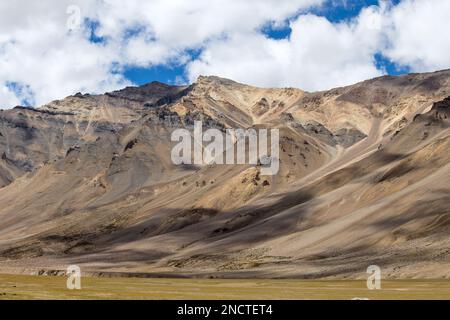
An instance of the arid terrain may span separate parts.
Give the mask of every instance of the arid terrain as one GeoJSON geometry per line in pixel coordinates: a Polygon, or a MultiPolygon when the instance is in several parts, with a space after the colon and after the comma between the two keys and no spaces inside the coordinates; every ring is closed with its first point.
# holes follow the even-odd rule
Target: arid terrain
{"type": "Polygon", "coordinates": [[[369,265],[380,265],[383,278],[400,279],[450,279],[450,70],[432,73],[378,78],[346,87],[312,93],[293,88],[257,88],[213,76],[201,77],[190,86],[171,86],[156,82],[99,95],[78,94],[35,108],[18,107],[0,112],[0,273],[63,274],[69,264],[79,265],[84,273],[92,275],[133,274],[163,276],[242,278],[363,278],[369,265]],[[276,176],[261,176],[260,165],[174,165],[171,160],[171,132],[178,128],[192,128],[194,120],[201,120],[206,128],[278,128],[280,132],[280,170],[276,176]]]}

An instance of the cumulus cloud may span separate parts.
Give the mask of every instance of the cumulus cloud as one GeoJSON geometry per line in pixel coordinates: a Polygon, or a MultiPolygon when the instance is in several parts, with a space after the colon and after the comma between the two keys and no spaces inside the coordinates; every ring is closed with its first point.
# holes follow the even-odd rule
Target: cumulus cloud
{"type": "MultiPolygon", "coordinates": [[[[331,23],[323,17],[311,14],[311,9],[337,2],[333,0],[171,0],[131,1],[107,0],[80,0],[12,1],[0,0],[0,109],[31,100],[37,105],[81,91],[95,93],[113,90],[131,84],[123,75],[128,67],[185,66],[187,80],[194,81],[199,74],[213,74],[260,86],[294,86],[309,90],[319,90],[348,84],[386,73],[375,61],[374,54],[381,54],[399,65],[406,66],[415,71],[426,71],[450,67],[450,38],[441,35],[449,28],[450,2],[435,0],[403,0],[396,7],[383,0],[380,5],[366,8],[355,18],[338,23],[331,23]],[[272,39],[263,32],[267,27],[289,26],[292,34],[286,39],[272,39]],[[76,11],[67,10],[75,5],[81,15],[77,21],[76,11]],[[192,56],[193,51],[200,54],[192,56]]],[[[181,84],[185,80],[178,75],[174,81],[181,84]]]]}
{"type": "MultiPolygon", "coordinates": [[[[118,57],[118,53],[105,46],[89,42],[89,31],[81,25],[73,31],[69,29],[67,23],[70,17],[66,11],[70,3],[69,1],[49,1],[37,2],[21,1],[13,2],[1,1],[0,6],[1,17],[0,22],[0,84],[13,83],[20,87],[25,87],[29,88],[26,93],[32,92],[34,101],[40,105],[53,99],[60,98],[79,91],[88,91],[99,92],[119,87],[130,83],[114,71],[112,62],[118,57]]],[[[8,89],[9,95],[15,94],[15,99],[1,97],[1,107],[10,107],[27,99],[23,90],[15,90],[8,89]]]]}
{"type": "Polygon", "coordinates": [[[13,90],[12,90],[5,85],[1,86],[0,87],[0,107],[3,106],[11,106],[18,105],[20,101],[19,100],[13,90]]]}
{"type": "Polygon", "coordinates": [[[401,65],[410,67],[414,71],[421,72],[425,71],[450,68],[450,38],[448,35],[450,28],[450,1],[434,0],[405,0],[386,14],[387,25],[385,30],[388,41],[387,47],[384,51],[385,55],[397,63],[401,65]]]}
{"type": "Polygon", "coordinates": [[[125,4],[118,0],[108,0],[100,3],[95,19],[101,21],[101,26],[98,31],[99,35],[113,37],[121,36],[125,30],[135,27],[141,27],[148,33],[152,34],[156,40],[172,45],[187,47],[200,44],[207,39],[225,34],[243,32],[252,30],[268,22],[279,23],[292,16],[303,9],[322,4],[324,0],[211,0],[197,0],[193,1],[177,0],[168,1],[164,0],[141,1],[133,0],[129,1],[125,4]]]}
{"type": "Polygon", "coordinates": [[[291,34],[290,39],[274,40],[256,32],[243,34],[212,42],[206,47],[199,59],[190,63],[187,68],[189,78],[192,82],[200,74],[214,74],[261,86],[295,86],[308,90],[322,90],[350,84],[387,73],[374,58],[378,53],[400,67],[406,67],[416,72],[432,71],[450,67],[450,38],[441,35],[443,31],[450,30],[450,2],[437,0],[405,0],[396,6],[387,1],[380,1],[379,5],[363,9],[357,17],[337,23],[332,23],[324,18],[309,14],[299,16],[290,22],[291,34]]]}
{"type": "Polygon", "coordinates": [[[191,62],[188,66],[189,77],[192,82],[199,74],[213,74],[226,77],[260,86],[295,86],[310,90],[320,90],[352,83],[383,74],[376,68],[373,56],[377,51],[381,41],[380,26],[374,17],[379,16],[382,8],[374,7],[364,10],[358,18],[352,21],[335,24],[330,23],[327,19],[313,15],[303,15],[291,22],[290,27],[292,31],[289,39],[274,40],[256,32],[236,35],[223,40],[214,41],[209,44],[198,60],[191,62]]]}
{"type": "Polygon", "coordinates": [[[164,1],[160,0],[144,1],[133,0],[129,1],[107,0],[99,1],[77,0],[73,1],[63,0],[29,1],[20,0],[14,1],[0,1],[0,84],[1,91],[0,107],[7,107],[24,100],[20,93],[8,88],[5,83],[13,82],[30,88],[34,95],[34,101],[39,105],[54,99],[63,97],[78,91],[100,92],[116,89],[131,83],[120,74],[126,67],[133,66],[146,67],[171,63],[184,64],[189,58],[185,52],[189,49],[201,48],[208,39],[219,38],[225,35],[253,30],[264,24],[281,22],[300,10],[322,3],[322,0],[300,0],[288,1],[266,0],[232,0],[164,1]],[[76,22],[74,15],[76,11],[67,10],[75,5],[81,15],[79,27],[70,28],[69,22],[76,22]],[[92,41],[92,36],[96,37],[100,41],[92,41]]]}

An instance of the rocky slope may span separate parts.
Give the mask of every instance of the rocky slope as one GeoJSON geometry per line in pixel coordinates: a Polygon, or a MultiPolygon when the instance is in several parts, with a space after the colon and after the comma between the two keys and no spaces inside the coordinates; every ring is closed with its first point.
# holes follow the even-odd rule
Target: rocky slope
{"type": "Polygon", "coordinates": [[[69,264],[79,264],[83,270],[98,273],[112,272],[199,276],[244,277],[360,277],[371,263],[379,265],[385,277],[450,277],[450,208],[448,204],[450,180],[450,70],[433,73],[379,78],[324,92],[310,93],[294,88],[257,88],[216,77],[201,77],[190,86],[170,86],[156,82],[100,95],[77,94],[35,109],[18,107],[0,113],[0,270],[14,272],[64,269],[69,264]],[[280,128],[280,170],[276,176],[261,176],[259,165],[174,165],[171,160],[171,132],[178,128],[192,128],[195,120],[202,120],[207,128],[280,128]]]}

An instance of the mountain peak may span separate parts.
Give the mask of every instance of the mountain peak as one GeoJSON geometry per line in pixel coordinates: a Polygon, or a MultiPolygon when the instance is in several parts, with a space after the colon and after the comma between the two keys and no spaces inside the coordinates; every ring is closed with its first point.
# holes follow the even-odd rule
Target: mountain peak
{"type": "Polygon", "coordinates": [[[205,84],[212,83],[226,85],[234,85],[239,84],[239,83],[230,79],[225,78],[217,76],[211,75],[206,76],[204,75],[199,75],[195,83],[201,84],[205,84]]]}

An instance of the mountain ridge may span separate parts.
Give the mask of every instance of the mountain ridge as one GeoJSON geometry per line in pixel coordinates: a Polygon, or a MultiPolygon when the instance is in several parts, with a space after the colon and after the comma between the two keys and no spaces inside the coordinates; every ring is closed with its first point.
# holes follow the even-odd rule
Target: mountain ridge
{"type": "Polygon", "coordinates": [[[293,88],[256,88],[218,77],[202,77],[189,86],[171,86],[155,82],[99,95],[78,94],[51,102],[36,109],[18,108],[0,111],[0,218],[0,270],[32,272],[64,268],[66,264],[78,264],[85,270],[95,273],[107,272],[230,277],[292,277],[313,278],[362,276],[369,264],[380,264],[386,277],[450,277],[449,222],[448,200],[450,125],[448,117],[448,98],[450,94],[450,70],[432,73],[376,78],[350,86],[312,93],[293,88]],[[274,177],[261,177],[258,166],[248,165],[177,166],[172,163],[170,133],[177,128],[190,128],[197,119],[207,128],[278,128],[280,132],[280,172],[274,177]]]}

